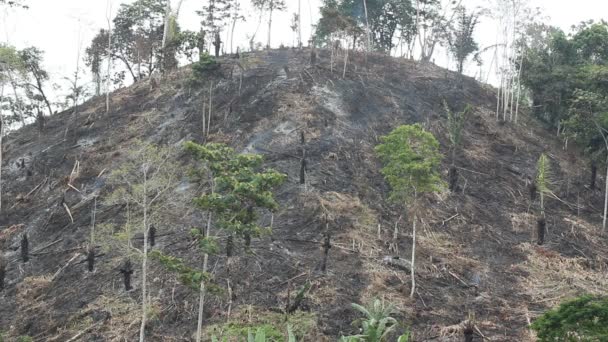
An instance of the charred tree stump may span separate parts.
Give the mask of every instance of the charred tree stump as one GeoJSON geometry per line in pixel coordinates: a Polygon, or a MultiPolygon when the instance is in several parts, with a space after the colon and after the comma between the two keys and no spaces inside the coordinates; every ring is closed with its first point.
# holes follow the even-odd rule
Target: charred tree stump
{"type": "Polygon", "coordinates": [[[323,262],[322,260],[321,271],[326,274],[326,270],[328,257],[329,250],[331,249],[331,234],[327,233],[326,233],[324,238],[324,242],[323,247],[324,251],[323,262]]]}
{"type": "Polygon", "coordinates": [[[4,257],[0,255],[0,291],[2,291],[3,290],[5,286],[6,270],[7,266],[7,262],[5,258],[4,257]]]}
{"type": "Polygon", "coordinates": [[[470,325],[465,325],[463,332],[464,336],[464,342],[473,342],[474,335],[474,331],[472,326],[470,325]]]}
{"type": "Polygon", "coordinates": [[[150,247],[154,247],[155,246],[156,230],[155,226],[153,225],[151,225],[149,229],[148,240],[150,247]]]}
{"type": "Polygon", "coordinates": [[[533,180],[529,185],[529,189],[530,201],[533,202],[536,200],[537,191],[537,187],[535,182],[533,180]]]}
{"type": "Polygon", "coordinates": [[[307,282],[298,292],[295,299],[294,298],[293,304],[289,307],[287,311],[289,314],[293,313],[301,307],[302,303],[305,298],[306,293],[307,293],[311,286],[309,282],[307,282]]]}
{"type": "Polygon", "coordinates": [[[307,162],[305,158],[303,158],[301,159],[300,172],[300,184],[305,184],[306,180],[305,181],[306,173],[306,168],[307,162]]]}
{"type": "Polygon", "coordinates": [[[456,189],[457,182],[458,178],[458,171],[456,167],[455,166],[451,166],[448,172],[449,186],[450,191],[454,192],[456,189]]]}
{"type": "Polygon", "coordinates": [[[311,66],[315,66],[317,57],[317,53],[315,48],[313,47],[311,50],[310,56],[310,60],[311,66]]]}
{"type": "Polygon", "coordinates": [[[597,163],[594,161],[592,161],[591,166],[591,173],[590,186],[591,190],[594,190],[595,188],[597,172],[597,163]]]}
{"type": "Polygon", "coordinates": [[[245,244],[246,249],[248,250],[250,249],[251,241],[251,234],[249,232],[245,232],[243,236],[245,244]]]}
{"type": "Polygon", "coordinates": [[[234,238],[232,234],[228,236],[226,242],[226,255],[227,257],[231,257],[233,256],[234,242],[234,238]]]}
{"type": "Polygon", "coordinates": [[[86,258],[87,262],[87,266],[88,272],[92,272],[94,271],[95,259],[95,251],[93,247],[89,247],[87,251],[87,256],[86,258]]]}
{"type": "Polygon", "coordinates": [[[304,131],[301,131],[300,138],[302,146],[303,145],[305,144],[305,135],[304,131]]]}
{"type": "Polygon", "coordinates": [[[546,225],[546,221],[544,217],[542,217],[537,220],[537,234],[538,238],[537,243],[538,245],[542,245],[544,244],[545,236],[546,225]]]}
{"type": "Polygon", "coordinates": [[[120,270],[123,276],[123,280],[126,292],[132,290],[131,281],[131,276],[133,273],[133,267],[131,262],[128,258],[120,270]]]}
{"type": "Polygon", "coordinates": [[[39,111],[37,115],[37,122],[39,131],[41,132],[44,130],[45,126],[45,119],[43,113],[39,111]]]}
{"type": "Polygon", "coordinates": [[[29,261],[29,243],[27,235],[27,233],[24,233],[21,240],[21,256],[22,260],[24,263],[29,261]]]}

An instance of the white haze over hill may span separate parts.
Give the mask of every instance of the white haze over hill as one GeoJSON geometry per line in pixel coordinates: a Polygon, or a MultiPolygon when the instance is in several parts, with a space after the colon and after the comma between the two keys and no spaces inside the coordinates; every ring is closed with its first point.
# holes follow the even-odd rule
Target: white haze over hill
{"type": "MultiPolygon", "coordinates": [[[[57,89],[52,91],[56,96],[67,92],[68,81],[63,81],[63,77],[70,77],[76,70],[78,50],[82,58],[84,50],[98,29],[107,27],[106,15],[107,7],[107,0],[27,0],[29,10],[9,9],[0,14],[0,40],[21,48],[34,45],[45,51],[44,65],[49,71],[53,82],[61,84],[65,90],[57,89]]],[[[530,0],[529,6],[542,8],[544,21],[568,31],[571,25],[590,19],[600,20],[602,15],[608,15],[608,1],[600,0],[579,0],[575,2],[564,0],[530,0]]],[[[274,48],[280,45],[291,46],[294,39],[293,33],[289,27],[292,14],[298,12],[298,0],[286,0],[289,10],[273,15],[272,43],[274,48]]],[[[257,13],[251,7],[248,0],[241,0],[243,11],[247,21],[238,25],[235,34],[235,46],[240,46],[242,50],[247,48],[247,38],[257,27],[257,13]]],[[[302,35],[305,45],[310,35],[312,26],[318,19],[321,0],[301,0],[302,20],[302,35]]],[[[194,12],[201,8],[206,1],[198,0],[184,0],[179,20],[183,29],[199,31],[200,17],[194,12]]],[[[477,39],[481,47],[492,45],[496,42],[496,24],[491,18],[483,17],[477,31],[477,39]]],[[[447,60],[445,51],[439,49],[435,55],[436,63],[454,70],[454,65],[447,60]]],[[[265,43],[267,35],[267,24],[265,18],[255,40],[265,43]]],[[[488,0],[464,0],[462,4],[471,9],[488,3],[488,0]]],[[[130,3],[134,0],[110,0],[113,16],[121,3],[130,3]]],[[[465,72],[472,76],[479,74],[479,69],[470,64],[465,72]]],[[[486,54],[484,63],[488,65],[492,54],[486,54]]],[[[80,66],[84,69],[84,65],[81,61],[80,66]]]]}

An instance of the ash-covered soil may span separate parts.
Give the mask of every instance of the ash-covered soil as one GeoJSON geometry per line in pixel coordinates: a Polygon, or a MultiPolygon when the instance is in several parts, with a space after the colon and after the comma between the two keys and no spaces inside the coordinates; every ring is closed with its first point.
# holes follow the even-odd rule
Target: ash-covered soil
{"type": "MultiPolygon", "coordinates": [[[[12,133],[4,141],[0,227],[0,251],[8,262],[5,287],[0,293],[0,330],[10,338],[28,334],[36,341],[133,341],[138,334],[141,296],[139,265],[135,265],[134,291],[124,292],[120,270],[124,256],[96,240],[96,270],[87,273],[85,248],[90,242],[91,214],[96,203],[96,225],[120,226],[126,221],[127,207],[105,204],[108,174],[119,167],[137,140],[175,148],[175,162],[185,170],[196,164],[181,146],[188,140],[202,142],[202,110],[208,110],[209,89],[213,95],[209,141],[228,143],[239,151],[264,154],[267,165],[288,175],[288,181],[275,193],[281,208],[272,219],[272,234],[252,241],[250,253],[237,241],[237,255],[227,260],[222,250],[210,259],[216,284],[225,290],[208,298],[204,320],[209,332],[224,329],[227,321],[246,326],[274,320],[277,325],[285,324],[281,312],[307,282],[310,286],[295,318],[307,324],[297,331],[301,341],[334,341],[342,334],[358,333],[351,324],[358,316],[349,303],[366,303],[378,297],[394,303],[400,311],[396,318],[413,331],[415,341],[461,341],[463,321],[474,318],[477,340],[506,341],[534,340],[526,324],[561,300],[583,293],[607,292],[608,245],[601,235],[602,191],[589,188],[589,164],[573,146],[568,148],[522,111],[519,123],[496,121],[494,89],[435,66],[381,56],[352,53],[343,78],[343,55],[332,64],[329,51],[320,51],[316,65],[310,66],[309,50],[276,50],[242,55],[242,59],[222,58],[219,72],[210,73],[199,87],[189,86],[190,69],[186,67],[164,78],[156,88],[148,79],[112,94],[110,114],[105,111],[105,98],[98,98],[47,119],[43,132],[34,124],[12,133]],[[449,166],[445,102],[456,111],[470,104],[476,109],[465,126],[463,149],[457,154],[458,189],[423,198],[417,238],[417,292],[410,300],[410,273],[385,263],[385,257],[411,258],[411,220],[387,201],[388,190],[373,150],[380,137],[401,124],[421,123],[437,137],[446,156],[441,169],[446,180],[449,166]],[[551,161],[553,194],[547,200],[547,232],[544,246],[536,246],[536,203],[531,203],[528,185],[535,173],[536,162],[543,151],[551,161]],[[330,233],[331,243],[326,272],[321,271],[324,235],[330,233]],[[30,242],[30,261],[22,262],[19,248],[25,232],[30,242]],[[300,168],[303,149],[306,156],[306,184],[300,184],[300,168]]],[[[153,260],[150,271],[150,290],[154,310],[147,334],[150,341],[191,340],[196,329],[198,294],[180,284],[176,277],[153,260]]],[[[205,216],[190,201],[204,190],[184,174],[172,197],[171,210],[163,220],[155,248],[186,259],[191,265],[200,265],[201,257],[187,232],[203,225],[205,216]]],[[[226,234],[214,231],[223,247],[226,234]]],[[[271,215],[263,215],[263,225],[270,225],[271,215]]],[[[141,245],[142,235],[133,236],[136,247],[141,245]]]]}

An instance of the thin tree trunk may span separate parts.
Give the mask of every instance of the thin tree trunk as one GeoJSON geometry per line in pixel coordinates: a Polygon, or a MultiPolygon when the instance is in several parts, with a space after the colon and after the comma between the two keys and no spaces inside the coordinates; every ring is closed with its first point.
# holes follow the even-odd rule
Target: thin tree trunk
{"type": "Polygon", "coordinates": [[[301,0],[298,0],[298,47],[301,48],[302,46],[302,35],[301,26],[302,28],[301,21],[301,17],[302,19],[301,12],[301,0]]]}
{"type": "Polygon", "coordinates": [[[415,282],[415,259],[416,237],[416,226],[417,216],[418,215],[414,214],[413,221],[413,238],[412,247],[411,268],[411,280],[412,284],[411,287],[410,298],[414,297],[416,283],[415,282]]]}
{"type": "MultiPolygon", "coordinates": [[[[15,101],[20,104],[19,98],[20,98],[18,94],[16,88],[16,84],[12,73],[9,69],[8,71],[9,79],[15,97],[15,101]]],[[[23,114],[23,112],[20,107],[18,111],[19,118],[21,122],[23,127],[25,126],[25,122],[23,114]]]]}
{"type": "Polygon", "coordinates": [[[271,45],[271,34],[272,20],[272,16],[273,8],[272,3],[269,9],[269,15],[268,30],[268,34],[267,49],[270,49],[271,45]]]}
{"type": "Polygon", "coordinates": [[[521,90],[521,80],[523,65],[523,61],[525,53],[525,50],[524,50],[521,57],[520,62],[518,74],[517,95],[516,103],[515,114],[514,122],[517,123],[518,119],[519,106],[520,102],[521,90]]]}
{"type": "Polygon", "coordinates": [[[144,165],[143,178],[144,176],[143,185],[143,220],[144,238],[143,236],[144,244],[143,250],[142,271],[142,315],[139,338],[139,342],[144,342],[145,338],[145,332],[147,313],[147,283],[147,263],[148,241],[148,235],[147,212],[148,207],[147,200],[147,165],[144,165]]]}
{"type": "Polygon", "coordinates": [[[370,35],[371,35],[369,24],[367,7],[366,0],[362,0],[363,2],[364,10],[365,12],[366,28],[367,44],[366,49],[368,53],[370,52],[371,48],[371,39],[370,35]]]}
{"type": "MultiPolygon", "coordinates": [[[[605,186],[604,207],[603,216],[602,231],[603,235],[606,231],[606,226],[608,210],[608,156],[607,158],[607,166],[606,171],[605,186]]],[[[607,147],[607,153],[608,151],[608,145],[607,147]]]]}
{"type": "MultiPolygon", "coordinates": [[[[2,111],[2,107],[0,107],[0,213],[2,210],[2,180],[3,148],[3,140],[4,124],[4,120],[2,111]]],[[[0,87],[0,97],[1,99],[4,95],[4,85],[3,83],[0,87]]]]}
{"type": "Polygon", "coordinates": [[[343,79],[345,78],[347,66],[348,61],[348,57],[349,51],[348,46],[347,44],[345,52],[344,61],[343,76],[342,74],[343,79]]]}
{"type": "Polygon", "coordinates": [[[106,16],[108,27],[108,61],[106,77],[107,77],[106,82],[106,114],[109,114],[110,108],[110,86],[111,82],[110,78],[111,72],[112,57],[111,47],[112,41],[111,18],[111,5],[109,1],[107,3],[107,11],[106,16]]]}
{"type": "MultiPolygon", "coordinates": [[[[204,280],[202,280],[200,284],[199,307],[198,316],[197,329],[196,342],[200,342],[202,337],[202,332],[204,308],[206,289],[204,280]]],[[[208,258],[208,254],[206,252],[204,255],[203,268],[203,272],[207,271],[208,258]]]]}
{"type": "Polygon", "coordinates": [[[236,25],[237,19],[235,18],[232,25],[230,37],[230,54],[233,54],[233,46],[234,32],[236,25]]]}
{"type": "Polygon", "coordinates": [[[161,68],[161,72],[165,72],[165,66],[167,55],[166,57],[167,52],[166,50],[167,42],[169,39],[168,34],[169,36],[169,28],[171,12],[171,0],[166,0],[165,14],[163,32],[162,43],[161,48],[162,54],[160,66],[161,68]]]}

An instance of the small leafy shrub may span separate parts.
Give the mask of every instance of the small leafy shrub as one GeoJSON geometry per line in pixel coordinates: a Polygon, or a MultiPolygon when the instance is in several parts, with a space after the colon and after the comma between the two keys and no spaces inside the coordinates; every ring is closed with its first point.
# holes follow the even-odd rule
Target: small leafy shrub
{"type": "Polygon", "coordinates": [[[538,318],[531,326],[537,333],[539,342],[567,341],[608,341],[608,297],[597,297],[587,295],[562,303],[558,307],[547,312],[538,318]]]}
{"type": "Polygon", "coordinates": [[[220,66],[218,62],[213,57],[206,53],[205,53],[200,56],[199,61],[192,64],[192,74],[189,80],[190,86],[201,86],[205,80],[205,76],[211,75],[218,71],[220,66]]]}

